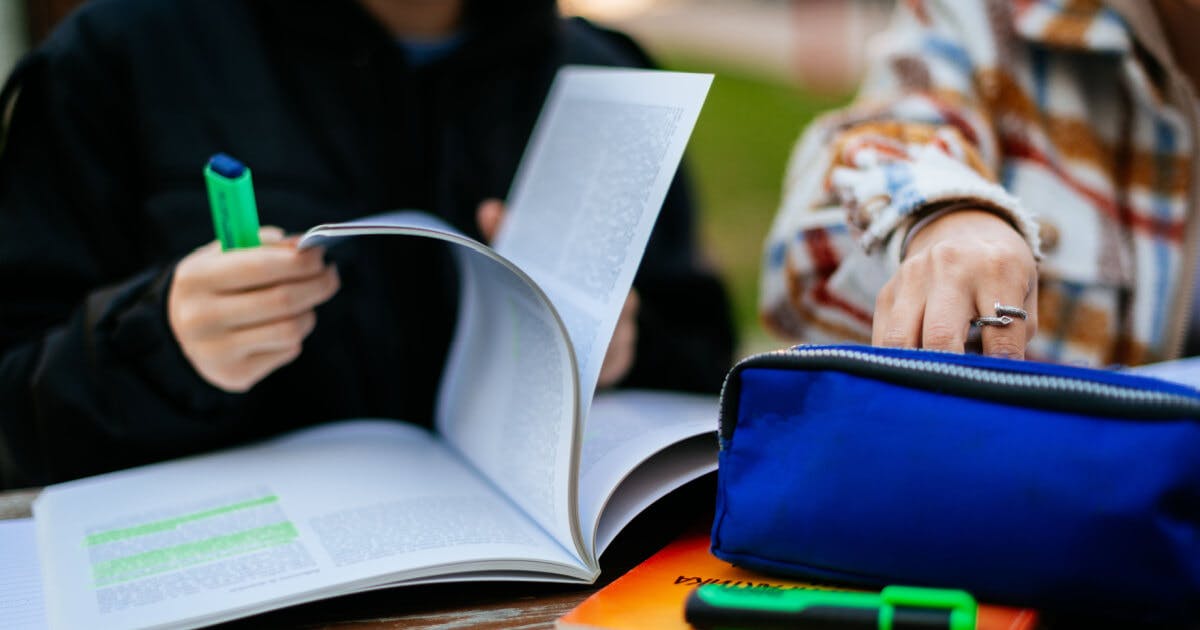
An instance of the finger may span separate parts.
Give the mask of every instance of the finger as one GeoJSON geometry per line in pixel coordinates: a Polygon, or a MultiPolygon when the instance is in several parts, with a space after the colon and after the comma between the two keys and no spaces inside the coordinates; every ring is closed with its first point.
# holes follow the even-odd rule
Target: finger
{"type": "Polygon", "coordinates": [[[976,312],[976,307],[968,288],[953,282],[936,282],[931,288],[925,308],[921,334],[922,348],[960,353],[964,352],[972,321],[976,312]]]}
{"type": "MultiPolygon", "coordinates": [[[[285,232],[280,228],[275,226],[261,226],[258,233],[260,240],[263,244],[274,244],[284,240],[285,236],[285,232]]],[[[213,240],[196,250],[205,252],[212,251],[221,251],[221,245],[219,240],[213,240]]]]}
{"type": "Polygon", "coordinates": [[[194,255],[212,255],[221,253],[221,245],[219,240],[213,240],[200,247],[195,250],[194,255]]]}
{"type": "Polygon", "coordinates": [[[873,323],[873,343],[882,347],[916,348],[920,347],[927,289],[924,274],[912,272],[903,268],[889,283],[893,283],[891,306],[885,309],[884,316],[873,323]]]}
{"type": "Polygon", "coordinates": [[[882,346],[884,333],[890,326],[890,314],[894,299],[896,281],[894,278],[886,283],[876,296],[872,317],[872,336],[871,345],[876,346],[882,346]]]}
{"type": "Polygon", "coordinates": [[[493,241],[499,230],[505,211],[504,203],[500,200],[492,198],[484,200],[479,206],[477,213],[477,222],[485,241],[489,242],[493,241]]]}
{"type": "Polygon", "coordinates": [[[621,319],[631,319],[635,320],[640,309],[640,297],[636,289],[631,289],[622,307],[621,319]]]}
{"type": "Polygon", "coordinates": [[[256,381],[260,380],[283,365],[290,363],[300,356],[304,347],[300,344],[281,351],[255,354],[246,359],[246,367],[256,381]]]}
{"type": "MultiPolygon", "coordinates": [[[[276,242],[270,244],[274,246],[289,248],[298,248],[300,242],[303,238],[304,234],[294,234],[290,235],[286,235],[276,242]]],[[[306,249],[319,249],[324,252],[324,247],[320,246],[313,246],[306,249]]]]}
{"type": "Polygon", "coordinates": [[[300,280],[282,283],[270,287],[230,294],[223,294],[214,300],[210,310],[212,320],[196,322],[201,328],[216,329],[246,327],[292,317],[310,310],[331,298],[340,289],[340,279],[335,265],[329,265],[318,275],[300,280]]]}
{"type": "Polygon", "coordinates": [[[223,336],[214,349],[226,363],[236,362],[255,354],[278,352],[288,350],[300,345],[315,327],[316,316],[311,310],[296,316],[254,326],[234,330],[223,336]]]}
{"type": "Polygon", "coordinates": [[[219,373],[205,376],[209,381],[221,388],[232,393],[242,393],[247,391],[271,373],[298,358],[303,348],[298,345],[294,347],[280,351],[256,354],[248,357],[234,366],[227,367],[219,373]]]}
{"type": "Polygon", "coordinates": [[[623,318],[618,324],[605,355],[598,381],[599,386],[607,387],[615,384],[623,378],[631,368],[636,354],[637,325],[635,320],[623,318]]]}
{"type": "Polygon", "coordinates": [[[213,255],[202,256],[191,270],[192,278],[201,289],[213,292],[238,292],[311,277],[321,273],[325,266],[323,248],[298,250],[293,247],[271,246],[220,252],[213,255]]]}
{"type": "Polygon", "coordinates": [[[1038,328],[1038,283],[1035,277],[1030,284],[1030,289],[1025,302],[1025,309],[1028,313],[1028,318],[1025,322],[1026,336],[1027,347],[1029,342],[1035,336],[1038,328]]]}
{"type": "Polygon", "coordinates": [[[636,354],[637,336],[638,330],[637,317],[640,306],[640,297],[635,288],[631,289],[625,300],[617,325],[603,361],[598,381],[599,387],[607,387],[613,385],[624,377],[632,367],[636,354]]]}
{"type": "MultiPolygon", "coordinates": [[[[1027,322],[1019,317],[1011,315],[1011,323],[1002,326],[992,325],[983,326],[980,330],[983,354],[995,357],[1017,359],[1023,359],[1027,340],[1027,322]]],[[[977,293],[976,306],[980,316],[997,317],[996,303],[1024,308],[1026,296],[1025,287],[1005,288],[983,289],[977,293]]]]}

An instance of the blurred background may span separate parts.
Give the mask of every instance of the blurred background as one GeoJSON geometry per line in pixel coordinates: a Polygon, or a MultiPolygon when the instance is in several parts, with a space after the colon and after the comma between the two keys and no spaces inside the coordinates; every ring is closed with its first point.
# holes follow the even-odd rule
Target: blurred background
{"type": "Polygon", "coordinates": [[[714,73],[716,77],[684,157],[700,200],[703,246],[725,279],[732,298],[741,347],[738,357],[778,347],[784,343],[765,334],[756,315],[761,248],[779,201],[786,162],[800,131],[818,114],[849,102],[864,70],[867,39],[885,26],[892,12],[893,0],[558,0],[564,14],[579,15],[630,34],[666,69],[714,73]]]}
{"type": "MultiPolygon", "coordinates": [[[[631,34],[667,69],[714,73],[716,78],[689,146],[686,159],[702,209],[701,233],[705,250],[730,287],[741,344],[739,357],[781,345],[761,331],[756,313],[757,283],[761,247],[777,205],[787,156],[800,131],[816,114],[848,102],[862,74],[866,40],[886,24],[894,0],[558,0],[563,14],[577,15],[631,34]]],[[[20,55],[39,40],[82,0],[0,0],[0,71],[5,77],[20,55]]]]}

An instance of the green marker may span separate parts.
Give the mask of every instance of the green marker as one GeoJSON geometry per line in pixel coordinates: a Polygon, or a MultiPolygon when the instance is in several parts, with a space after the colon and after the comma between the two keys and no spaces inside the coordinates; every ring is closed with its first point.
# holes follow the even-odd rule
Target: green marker
{"type": "Polygon", "coordinates": [[[236,159],[223,153],[219,153],[211,157],[204,169],[204,173],[216,235],[224,251],[237,248],[252,248],[260,245],[258,216],[250,169],[236,159]]]}
{"type": "Polygon", "coordinates": [[[686,603],[685,616],[688,623],[700,630],[711,630],[808,628],[862,630],[976,630],[976,601],[966,591],[896,586],[888,586],[878,593],[870,593],[734,586],[711,584],[698,587],[690,594],[686,603]]]}

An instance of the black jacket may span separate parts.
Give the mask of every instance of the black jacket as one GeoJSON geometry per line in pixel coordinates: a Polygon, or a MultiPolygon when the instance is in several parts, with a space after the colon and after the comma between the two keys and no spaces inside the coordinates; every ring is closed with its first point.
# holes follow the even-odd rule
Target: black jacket
{"type": "MultiPolygon", "coordinates": [[[[463,44],[448,58],[414,69],[391,37],[353,1],[229,0],[92,0],[23,60],[5,87],[3,105],[15,104],[0,143],[0,473],[2,487],[41,484],[215,448],[343,417],[389,417],[427,423],[453,319],[455,284],[443,250],[409,240],[367,239],[331,251],[342,279],[341,292],[317,311],[318,323],[299,358],[241,395],[227,394],[203,382],[183,356],[166,323],[165,299],[175,261],[214,237],[200,170],[210,154],[225,150],[253,168],[261,222],[294,231],[395,208],[425,208],[478,237],[474,214],[481,199],[505,195],[553,74],[562,63],[643,66],[649,62],[632,41],[579,20],[561,20],[550,0],[482,1],[469,5],[463,44]]],[[[732,336],[725,295],[714,275],[698,266],[688,191],[676,178],[635,283],[642,297],[637,361],[625,385],[716,391],[731,358],[732,336]]]]}

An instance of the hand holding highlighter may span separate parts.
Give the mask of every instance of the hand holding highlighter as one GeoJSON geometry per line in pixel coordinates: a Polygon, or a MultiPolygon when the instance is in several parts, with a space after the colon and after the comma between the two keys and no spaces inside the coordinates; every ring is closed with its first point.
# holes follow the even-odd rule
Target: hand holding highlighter
{"type": "Polygon", "coordinates": [[[197,374],[211,385],[230,393],[244,393],[270,374],[300,356],[304,341],[316,325],[315,308],[329,300],[341,286],[335,266],[325,264],[323,247],[297,248],[280,227],[267,227],[260,231],[249,168],[230,156],[217,153],[203,168],[217,240],[197,248],[176,263],[167,298],[167,320],[171,331],[182,352],[197,374]],[[259,247],[264,241],[274,246],[259,247]]]}

